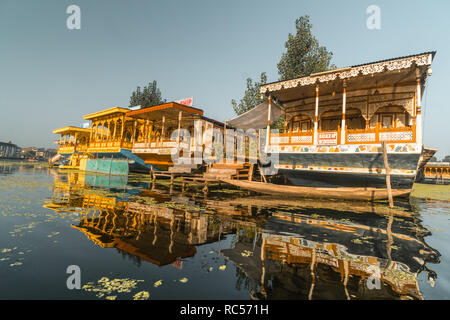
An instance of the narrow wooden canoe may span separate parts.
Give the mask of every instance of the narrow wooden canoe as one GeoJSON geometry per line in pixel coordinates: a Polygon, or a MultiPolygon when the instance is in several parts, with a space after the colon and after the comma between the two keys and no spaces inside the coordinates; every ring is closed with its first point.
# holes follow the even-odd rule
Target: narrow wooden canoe
{"type": "MultiPolygon", "coordinates": [[[[261,193],[275,195],[290,198],[324,198],[333,199],[356,200],[370,201],[379,200],[383,200],[388,198],[387,190],[383,188],[370,188],[348,187],[333,188],[317,187],[306,187],[296,186],[280,185],[244,180],[238,180],[224,179],[223,182],[242,188],[261,193]]],[[[392,192],[393,197],[404,197],[409,195],[412,189],[393,189],[392,192]]]]}

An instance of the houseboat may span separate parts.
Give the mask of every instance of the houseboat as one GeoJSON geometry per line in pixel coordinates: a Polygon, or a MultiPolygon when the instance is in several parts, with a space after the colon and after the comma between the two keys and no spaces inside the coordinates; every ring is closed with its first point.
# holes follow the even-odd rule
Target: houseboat
{"type": "Polygon", "coordinates": [[[133,120],[132,152],[144,160],[146,164],[150,164],[155,170],[161,170],[166,171],[170,167],[174,166],[173,156],[181,149],[189,150],[189,154],[180,154],[178,155],[192,159],[188,165],[194,168],[203,163],[203,152],[208,139],[212,140],[211,129],[215,129],[219,132],[223,132],[224,123],[205,117],[203,110],[193,107],[174,102],[159,105],[130,111],[126,115],[133,120]],[[189,136],[183,137],[179,134],[181,128],[189,131],[189,136]],[[197,161],[193,161],[196,152],[197,154],[197,161]]]}
{"type": "Polygon", "coordinates": [[[131,109],[119,107],[113,107],[90,114],[84,116],[84,119],[91,121],[90,132],[90,140],[87,152],[95,157],[95,161],[88,161],[86,165],[86,171],[117,174],[128,174],[128,172],[148,172],[151,168],[142,159],[131,152],[133,145],[136,121],[127,116],[131,109]]]}
{"type": "Polygon", "coordinates": [[[424,182],[428,182],[438,184],[450,184],[450,162],[428,162],[424,168],[424,182]]]}
{"type": "Polygon", "coordinates": [[[58,145],[57,154],[50,160],[50,164],[56,163],[56,162],[60,163],[60,166],[66,168],[79,168],[81,159],[88,148],[90,136],[90,129],[86,128],[82,128],[74,126],[65,127],[53,130],[54,134],[60,134],[60,139],[54,142],[58,145]]]}
{"type": "Polygon", "coordinates": [[[422,98],[427,78],[431,75],[431,64],[436,52],[427,52],[419,54],[374,62],[313,74],[300,78],[270,83],[261,86],[261,94],[267,98],[267,142],[265,148],[268,155],[278,155],[278,162],[273,165],[292,185],[325,186],[333,187],[342,186],[366,187],[371,186],[385,186],[385,165],[383,159],[382,142],[386,143],[392,188],[410,188],[419,170],[434,153],[423,147],[422,116],[422,98]],[[279,110],[278,114],[284,115],[283,129],[276,133],[270,131],[274,110],[279,110]]]}

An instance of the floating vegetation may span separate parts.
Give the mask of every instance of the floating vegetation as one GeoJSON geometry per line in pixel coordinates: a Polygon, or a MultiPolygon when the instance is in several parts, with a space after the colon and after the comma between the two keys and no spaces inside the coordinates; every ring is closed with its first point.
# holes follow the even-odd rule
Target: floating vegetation
{"type": "Polygon", "coordinates": [[[46,236],[49,238],[51,238],[55,236],[60,234],[60,232],[53,232],[50,234],[46,236]]]}
{"type": "Polygon", "coordinates": [[[133,296],[133,300],[148,300],[150,296],[149,294],[150,293],[146,291],[142,291],[140,292],[139,292],[133,296]]]}
{"type": "Polygon", "coordinates": [[[162,284],[162,280],[159,280],[155,282],[154,285],[155,288],[161,286],[162,284]]]}
{"type": "Polygon", "coordinates": [[[253,255],[253,252],[252,252],[248,250],[243,250],[241,253],[242,256],[244,257],[248,257],[253,255]]]}
{"type": "Polygon", "coordinates": [[[10,267],[19,266],[23,264],[22,262],[17,262],[10,264],[10,267]]]}
{"type": "Polygon", "coordinates": [[[127,278],[119,279],[110,279],[106,277],[102,277],[96,284],[93,282],[88,282],[87,284],[83,285],[82,289],[88,292],[95,292],[97,297],[102,298],[106,293],[109,297],[113,293],[129,293],[136,288],[138,283],[144,280],[135,280],[127,278]]]}

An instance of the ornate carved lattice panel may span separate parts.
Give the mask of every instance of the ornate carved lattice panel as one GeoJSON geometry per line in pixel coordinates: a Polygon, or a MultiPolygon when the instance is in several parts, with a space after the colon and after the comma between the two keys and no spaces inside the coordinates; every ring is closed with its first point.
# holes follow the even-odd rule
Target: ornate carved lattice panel
{"type": "Polygon", "coordinates": [[[410,130],[409,132],[380,132],[380,140],[383,141],[409,141],[413,139],[413,134],[410,130]]]}
{"type": "Polygon", "coordinates": [[[374,142],[376,139],[376,134],[374,133],[360,133],[358,134],[348,134],[348,137],[347,135],[348,142],[374,142]]]}
{"type": "Polygon", "coordinates": [[[298,144],[307,143],[312,143],[312,136],[292,136],[291,139],[291,143],[300,143],[298,144]]]}

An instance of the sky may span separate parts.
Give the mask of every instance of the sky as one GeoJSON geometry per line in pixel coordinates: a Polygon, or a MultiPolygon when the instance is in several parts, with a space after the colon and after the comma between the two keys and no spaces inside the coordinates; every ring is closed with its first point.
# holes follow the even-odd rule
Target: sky
{"type": "Polygon", "coordinates": [[[68,0],[0,0],[0,141],[12,141],[20,146],[55,147],[53,130],[67,125],[82,125],[84,115],[115,106],[128,106],[130,94],[138,86],[142,87],[156,79],[164,98],[171,101],[189,97],[194,97],[194,106],[204,109],[206,116],[222,121],[235,117],[230,99],[239,100],[244,94],[247,77],[258,79],[261,72],[267,72],[268,82],[278,81],[277,67],[289,33],[295,33],[295,20],[305,14],[310,15],[314,34],[321,44],[334,54],[332,61],[338,68],[429,51],[437,51],[432,67],[433,71],[423,96],[424,130],[424,145],[438,149],[438,159],[450,154],[450,110],[446,94],[450,91],[447,76],[450,72],[450,0],[417,1],[345,0],[336,1],[246,0],[166,0],[162,1],[68,0]],[[68,30],[66,22],[69,16],[65,11],[69,5],[78,5],[81,11],[81,29],[68,30]],[[378,5],[381,15],[381,30],[367,29],[367,8],[371,5],[378,5]]]}

